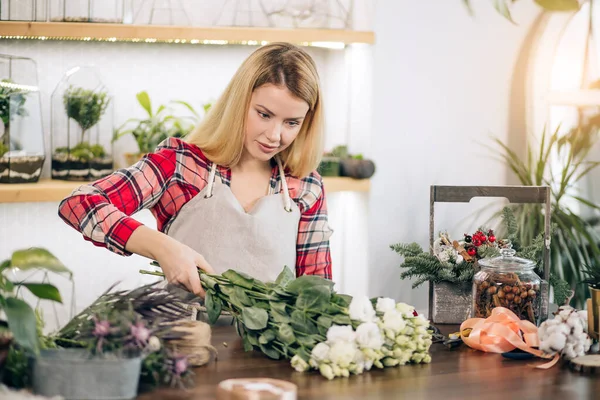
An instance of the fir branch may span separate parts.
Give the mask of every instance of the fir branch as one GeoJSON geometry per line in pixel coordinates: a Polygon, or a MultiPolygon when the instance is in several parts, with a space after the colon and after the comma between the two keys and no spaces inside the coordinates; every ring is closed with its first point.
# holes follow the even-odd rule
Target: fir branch
{"type": "Polygon", "coordinates": [[[563,305],[572,297],[573,293],[567,281],[563,280],[555,274],[551,273],[549,278],[549,282],[552,287],[554,292],[554,303],[558,305],[563,305]]]}
{"type": "Polygon", "coordinates": [[[511,243],[515,243],[518,239],[518,225],[512,209],[508,206],[503,208],[502,213],[502,219],[505,226],[507,238],[511,243]]]}
{"type": "Polygon", "coordinates": [[[415,242],[407,244],[400,243],[391,245],[390,248],[399,254],[404,257],[412,257],[420,255],[420,254],[425,253],[423,249],[418,243],[415,242]]]}

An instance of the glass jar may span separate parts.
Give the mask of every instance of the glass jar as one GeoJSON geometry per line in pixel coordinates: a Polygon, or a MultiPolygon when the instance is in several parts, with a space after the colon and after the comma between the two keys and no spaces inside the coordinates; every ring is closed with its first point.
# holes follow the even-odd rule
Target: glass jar
{"type": "Polygon", "coordinates": [[[522,320],[527,320],[537,325],[542,321],[542,301],[545,282],[533,271],[536,265],[534,261],[514,256],[516,252],[513,248],[504,248],[500,250],[501,255],[497,257],[478,260],[481,270],[474,275],[473,282],[473,316],[479,318],[488,318],[495,307],[503,307],[512,311],[522,320]]]}

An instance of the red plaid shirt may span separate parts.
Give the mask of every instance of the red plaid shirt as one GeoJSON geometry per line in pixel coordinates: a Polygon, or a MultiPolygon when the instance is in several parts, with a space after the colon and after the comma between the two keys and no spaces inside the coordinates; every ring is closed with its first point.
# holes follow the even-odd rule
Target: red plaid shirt
{"type": "MultiPolygon", "coordinates": [[[[112,174],[93,183],[81,186],[59,204],[59,215],[64,221],[83,234],[84,238],[101,247],[105,247],[115,253],[126,256],[132,255],[124,248],[134,230],[142,224],[129,216],[143,209],[150,209],[157,221],[157,228],[164,233],[173,222],[180,209],[206,186],[211,164],[198,147],[176,138],[170,138],[159,145],[156,151],[146,156],[133,166],[116,171],[112,174]]],[[[322,179],[316,171],[305,178],[299,179],[285,174],[291,198],[298,204],[301,214],[298,228],[296,268],[297,277],[305,274],[322,276],[331,280],[331,261],[329,241],[332,231],[328,224],[327,208],[322,179]]],[[[281,192],[278,168],[274,165],[270,182],[273,193],[281,192]]],[[[231,169],[218,166],[217,171],[225,184],[230,185],[231,169]]]]}

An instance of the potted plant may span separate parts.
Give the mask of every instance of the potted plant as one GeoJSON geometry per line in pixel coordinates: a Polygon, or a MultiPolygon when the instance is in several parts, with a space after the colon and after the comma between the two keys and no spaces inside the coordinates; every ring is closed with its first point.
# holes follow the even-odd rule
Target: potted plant
{"type": "Polygon", "coordinates": [[[101,119],[110,104],[110,98],[105,90],[92,90],[70,85],[63,95],[63,101],[64,109],[69,120],[73,120],[77,124],[79,132],[77,144],[73,147],[65,146],[55,148],[52,160],[52,177],[69,180],[80,180],[97,179],[110,174],[113,170],[113,159],[102,145],[92,137],[91,129],[96,126],[101,119]]]}
{"type": "Polygon", "coordinates": [[[22,183],[37,182],[40,178],[45,157],[44,146],[44,135],[42,127],[40,103],[40,94],[37,84],[37,67],[34,60],[29,58],[7,55],[0,55],[0,74],[3,78],[0,83],[0,183],[22,183]]]}
{"type": "Polygon", "coordinates": [[[41,346],[37,324],[38,317],[32,308],[19,296],[20,288],[27,288],[36,298],[59,302],[63,302],[59,290],[50,283],[35,283],[10,280],[7,274],[13,268],[23,271],[38,269],[71,275],[70,271],[54,256],[47,250],[40,248],[30,248],[15,251],[10,258],[0,263],[0,310],[5,315],[5,320],[0,320],[0,376],[4,371],[4,365],[11,351],[16,348],[23,352],[38,354],[41,346]]]}
{"type": "Polygon", "coordinates": [[[375,173],[375,164],[370,160],[365,160],[362,154],[353,155],[349,154],[347,146],[343,145],[335,147],[331,152],[325,153],[318,170],[322,176],[338,176],[349,177],[357,179],[368,179],[375,173]]]}
{"type": "MultiPolygon", "coordinates": [[[[600,332],[600,263],[595,260],[592,264],[587,264],[582,267],[582,273],[585,279],[581,282],[587,284],[591,295],[591,301],[588,299],[588,308],[591,308],[593,317],[593,325],[590,325],[591,334],[597,339],[600,332]]],[[[591,318],[589,323],[592,323],[591,318]]]]}
{"type": "MultiPolygon", "coordinates": [[[[140,119],[136,118],[131,118],[115,130],[112,141],[114,142],[120,138],[127,135],[132,135],[136,142],[138,149],[137,153],[125,153],[126,163],[131,166],[147,153],[154,151],[161,142],[169,137],[182,137],[188,134],[199,121],[201,116],[198,113],[189,103],[177,100],[169,102],[167,105],[160,105],[154,110],[149,96],[146,91],[141,91],[136,96],[138,103],[143,109],[146,114],[145,118],[140,119]],[[184,116],[176,115],[174,106],[180,105],[192,114],[188,116],[184,116]]],[[[208,103],[203,105],[205,114],[210,108],[212,104],[208,103]]]]}

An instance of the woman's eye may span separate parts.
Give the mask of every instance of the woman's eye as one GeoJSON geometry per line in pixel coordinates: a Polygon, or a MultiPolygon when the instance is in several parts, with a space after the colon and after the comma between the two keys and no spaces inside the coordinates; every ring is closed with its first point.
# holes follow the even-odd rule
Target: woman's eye
{"type": "Polygon", "coordinates": [[[300,125],[301,124],[297,121],[289,121],[288,123],[291,127],[295,127],[300,125]]]}
{"type": "Polygon", "coordinates": [[[259,111],[258,112],[258,113],[261,118],[268,119],[269,117],[269,115],[263,112],[259,111]]]}

